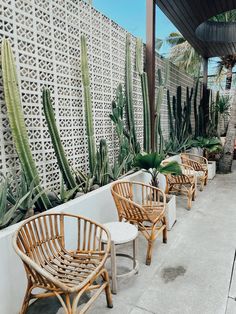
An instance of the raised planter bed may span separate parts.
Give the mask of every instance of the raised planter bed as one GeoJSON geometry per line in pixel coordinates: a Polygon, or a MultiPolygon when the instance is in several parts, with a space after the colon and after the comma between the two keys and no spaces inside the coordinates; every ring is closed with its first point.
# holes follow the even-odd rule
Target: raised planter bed
{"type": "MultiPolygon", "coordinates": [[[[19,223],[4,229],[0,231],[0,250],[1,254],[0,265],[0,314],[18,314],[21,306],[25,291],[26,285],[26,278],[23,265],[19,257],[17,256],[12,247],[12,237],[14,233],[19,227],[22,222],[19,223]]],[[[87,217],[98,222],[103,223],[113,221],[117,221],[117,211],[110,192],[110,184],[107,185],[52,209],[48,212],[64,212],[76,214],[87,217]]],[[[145,173],[139,171],[124,178],[123,179],[143,182],[147,182],[145,178],[145,173]]],[[[66,230],[70,236],[70,240],[73,241],[73,234],[72,230],[66,230]]]]}
{"type": "Polygon", "coordinates": [[[208,179],[211,180],[215,177],[216,173],[216,161],[208,161],[208,179]]]}

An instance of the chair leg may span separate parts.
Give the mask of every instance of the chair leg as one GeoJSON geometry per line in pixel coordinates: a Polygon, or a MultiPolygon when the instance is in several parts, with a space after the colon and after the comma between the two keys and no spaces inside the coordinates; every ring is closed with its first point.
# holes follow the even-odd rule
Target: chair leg
{"type": "Polygon", "coordinates": [[[113,308],[112,296],[110,286],[109,280],[109,276],[108,273],[106,269],[104,269],[104,278],[107,283],[107,285],[105,289],[107,303],[107,307],[109,308],[113,308]]]}
{"type": "Polygon", "coordinates": [[[112,293],[115,294],[117,293],[117,273],[116,256],[116,249],[115,244],[112,240],[111,243],[111,269],[112,285],[112,293]]]}
{"type": "Polygon", "coordinates": [[[163,243],[167,243],[167,226],[166,217],[163,217],[163,224],[166,226],[163,230],[163,243]]]}
{"type": "Polygon", "coordinates": [[[148,240],[148,245],[146,259],[146,265],[150,265],[151,263],[152,256],[153,246],[153,240],[148,239],[150,240],[148,240]]]}
{"type": "Polygon", "coordinates": [[[191,209],[192,203],[192,194],[190,190],[188,193],[188,203],[187,208],[190,209],[191,209]]]}
{"type": "Polygon", "coordinates": [[[23,302],[22,307],[20,313],[21,314],[25,314],[28,308],[30,299],[31,299],[31,292],[33,288],[32,283],[28,280],[27,288],[26,291],[23,302]]]}

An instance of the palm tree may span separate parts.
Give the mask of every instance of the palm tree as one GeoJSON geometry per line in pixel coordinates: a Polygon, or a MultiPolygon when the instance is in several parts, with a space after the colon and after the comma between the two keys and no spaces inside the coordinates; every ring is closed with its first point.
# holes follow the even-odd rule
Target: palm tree
{"type": "Polygon", "coordinates": [[[222,73],[223,70],[226,69],[226,81],[225,90],[229,90],[231,89],[233,73],[233,69],[236,64],[236,54],[232,54],[234,55],[229,55],[221,57],[219,61],[217,63],[217,77],[220,77],[222,73]]]}
{"type": "Polygon", "coordinates": [[[201,62],[202,58],[190,44],[179,32],[173,32],[169,34],[169,35],[166,39],[166,41],[171,47],[169,58],[175,64],[181,69],[192,75],[197,76],[199,75],[200,68],[201,66],[201,62]]]}

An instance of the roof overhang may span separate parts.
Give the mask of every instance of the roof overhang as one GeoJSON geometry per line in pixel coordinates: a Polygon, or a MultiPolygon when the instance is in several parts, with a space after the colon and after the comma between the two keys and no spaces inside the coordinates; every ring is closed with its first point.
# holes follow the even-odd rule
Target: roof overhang
{"type": "Polygon", "coordinates": [[[208,22],[208,19],[221,13],[235,9],[236,9],[236,0],[153,0],[187,40],[195,49],[201,55],[206,58],[220,56],[218,57],[236,53],[236,23],[230,23],[208,22]]]}

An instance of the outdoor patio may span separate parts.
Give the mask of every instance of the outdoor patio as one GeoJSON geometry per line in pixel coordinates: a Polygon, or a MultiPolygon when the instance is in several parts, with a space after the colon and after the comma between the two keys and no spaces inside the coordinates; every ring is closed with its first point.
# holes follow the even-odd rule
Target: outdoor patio
{"type": "MultiPolygon", "coordinates": [[[[235,206],[236,202],[235,186],[236,182],[236,164],[234,161],[233,173],[228,175],[217,175],[215,179],[209,183],[203,192],[198,192],[198,199],[193,205],[192,210],[186,210],[186,200],[178,197],[177,221],[172,230],[168,234],[168,244],[163,244],[159,238],[156,243],[151,266],[145,266],[146,242],[143,237],[139,236],[139,254],[140,270],[138,274],[128,279],[119,281],[119,289],[117,295],[113,295],[114,309],[106,308],[105,296],[101,295],[90,310],[91,314],[107,313],[114,314],[144,314],[148,313],[163,314],[186,314],[190,313],[199,314],[232,314],[236,313],[236,273],[232,271],[234,265],[236,236],[236,230],[235,226],[236,216],[235,206]]],[[[30,308],[27,314],[64,314],[63,310],[57,310],[61,306],[57,300],[54,304],[50,300],[45,301],[39,301],[30,308]]]]}
{"type": "Polygon", "coordinates": [[[236,314],[236,114],[236,0],[122,0],[103,1],[108,11],[102,9],[102,0],[0,0],[0,263],[0,314],[236,314]],[[213,64],[217,65],[218,72],[213,72],[213,64]]]}

